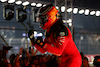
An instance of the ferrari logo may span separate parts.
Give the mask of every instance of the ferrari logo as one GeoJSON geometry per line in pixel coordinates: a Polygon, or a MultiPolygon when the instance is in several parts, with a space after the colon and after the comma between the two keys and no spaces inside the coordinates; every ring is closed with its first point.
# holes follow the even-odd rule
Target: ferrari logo
{"type": "Polygon", "coordinates": [[[37,40],[37,43],[40,43],[40,40],[37,40]]]}

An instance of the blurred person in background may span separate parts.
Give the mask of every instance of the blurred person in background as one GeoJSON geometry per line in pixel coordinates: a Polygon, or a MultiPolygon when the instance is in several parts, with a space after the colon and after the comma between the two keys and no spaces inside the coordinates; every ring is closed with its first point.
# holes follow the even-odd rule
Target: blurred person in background
{"type": "Polygon", "coordinates": [[[11,67],[11,64],[7,61],[7,57],[6,56],[8,52],[12,47],[10,46],[3,46],[1,51],[0,49],[0,67],[11,67]]]}
{"type": "Polygon", "coordinates": [[[43,30],[45,30],[45,37],[44,41],[41,37],[37,37],[37,39],[34,38],[34,31],[32,30],[31,29],[28,33],[28,35],[32,43],[32,45],[36,47],[41,53],[45,53],[46,51],[51,53],[52,54],[57,56],[61,56],[61,61],[59,65],[59,67],[81,67],[82,61],[80,53],[77,48],[72,38],[72,36],[71,32],[68,27],[66,27],[63,23],[62,19],[59,17],[58,10],[51,4],[48,5],[43,7],[42,7],[39,9],[37,14],[39,22],[40,22],[40,25],[43,30]]]}
{"type": "Polygon", "coordinates": [[[16,54],[11,54],[9,58],[11,65],[13,67],[13,63],[16,56],[14,55],[16,54]]]}
{"type": "Polygon", "coordinates": [[[100,56],[95,56],[94,58],[93,65],[96,67],[100,67],[100,56]]]}
{"type": "Polygon", "coordinates": [[[91,67],[89,65],[88,58],[84,56],[83,52],[80,52],[82,60],[82,64],[81,67],[91,67]]]}
{"type": "Polygon", "coordinates": [[[21,47],[19,53],[20,54],[17,54],[15,58],[13,63],[13,67],[20,67],[21,66],[20,61],[20,56],[22,53],[23,47],[21,47]]]}

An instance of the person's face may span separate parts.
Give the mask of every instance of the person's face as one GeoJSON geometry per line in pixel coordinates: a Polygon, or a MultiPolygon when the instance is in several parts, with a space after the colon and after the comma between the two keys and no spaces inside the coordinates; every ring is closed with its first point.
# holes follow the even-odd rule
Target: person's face
{"type": "Polygon", "coordinates": [[[41,16],[37,19],[40,21],[37,22],[39,22],[41,27],[43,27],[45,23],[46,23],[48,19],[47,15],[43,15],[45,16],[41,16]]]}

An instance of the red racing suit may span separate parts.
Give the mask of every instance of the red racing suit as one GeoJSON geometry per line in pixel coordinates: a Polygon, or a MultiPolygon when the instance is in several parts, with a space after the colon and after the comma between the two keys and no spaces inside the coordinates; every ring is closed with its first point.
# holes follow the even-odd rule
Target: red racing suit
{"type": "Polygon", "coordinates": [[[41,53],[45,53],[47,51],[57,56],[61,56],[61,64],[60,62],[59,67],[81,67],[82,59],[81,61],[81,56],[72,38],[72,36],[70,30],[63,25],[64,24],[62,24],[58,22],[62,22],[58,20],[50,29],[47,29],[46,34],[46,36],[44,40],[45,43],[43,47],[38,46],[40,45],[35,44],[35,46],[41,53]]]}

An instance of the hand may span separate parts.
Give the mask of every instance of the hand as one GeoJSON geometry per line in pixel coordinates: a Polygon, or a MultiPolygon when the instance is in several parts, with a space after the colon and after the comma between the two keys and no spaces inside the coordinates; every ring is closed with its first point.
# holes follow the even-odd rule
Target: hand
{"type": "Polygon", "coordinates": [[[28,33],[28,37],[31,39],[34,38],[34,31],[32,30],[31,29],[28,33]]]}
{"type": "Polygon", "coordinates": [[[7,51],[11,49],[13,47],[11,46],[3,46],[3,50],[6,50],[7,51]]]}
{"type": "Polygon", "coordinates": [[[28,50],[29,49],[26,49],[26,53],[27,57],[30,57],[28,50]]]}
{"type": "Polygon", "coordinates": [[[33,42],[34,46],[35,44],[36,39],[34,37],[34,31],[32,30],[31,29],[28,33],[28,37],[30,38],[31,42],[33,42]]]}
{"type": "Polygon", "coordinates": [[[23,49],[23,47],[21,47],[20,50],[19,54],[21,54],[23,49]]]}
{"type": "Polygon", "coordinates": [[[34,49],[31,49],[31,56],[34,56],[34,49]]]}

